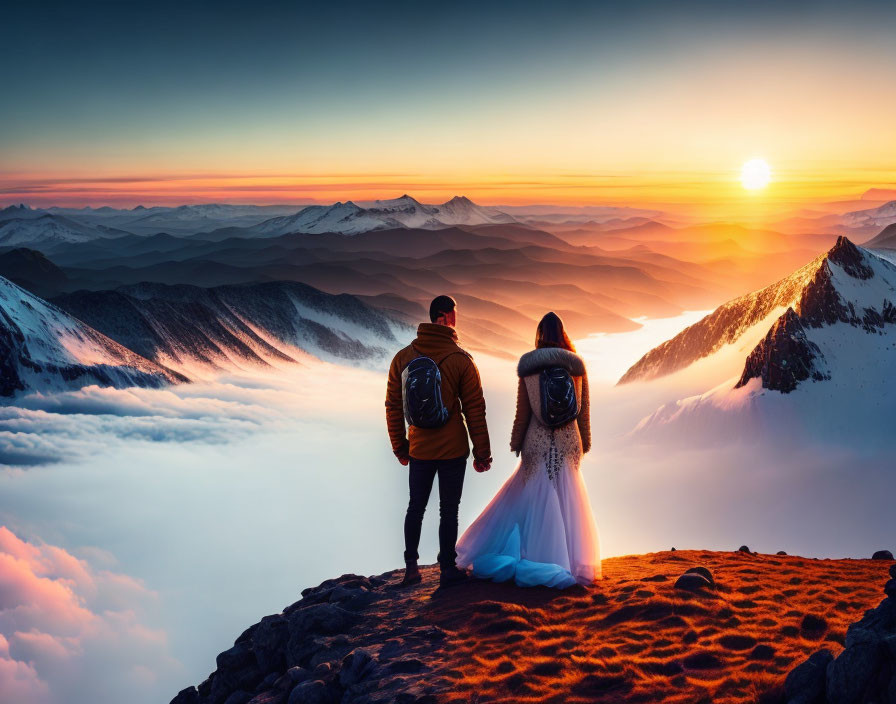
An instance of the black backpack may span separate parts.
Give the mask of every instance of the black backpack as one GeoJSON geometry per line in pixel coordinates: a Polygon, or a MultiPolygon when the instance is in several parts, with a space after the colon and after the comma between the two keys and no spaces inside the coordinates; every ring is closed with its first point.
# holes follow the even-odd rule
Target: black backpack
{"type": "Polygon", "coordinates": [[[407,364],[402,373],[402,385],[403,405],[406,422],[410,426],[427,429],[439,428],[446,424],[450,416],[450,412],[444,405],[441,392],[441,373],[438,365],[454,352],[449,352],[438,363],[429,357],[420,355],[407,364]]]}
{"type": "Polygon", "coordinates": [[[540,374],[541,412],[544,423],[549,427],[556,428],[566,424],[575,419],[578,414],[578,403],[574,381],[569,371],[562,367],[555,367],[544,368],[540,374]]]}

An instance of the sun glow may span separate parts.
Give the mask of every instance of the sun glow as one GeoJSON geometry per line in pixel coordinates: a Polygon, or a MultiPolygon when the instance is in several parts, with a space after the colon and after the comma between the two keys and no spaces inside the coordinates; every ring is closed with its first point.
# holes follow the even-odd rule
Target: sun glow
{"type": "Polygon", "coordinates": [[[749,190],[758,190],[767,186],[771,179],[771,170],[767,162],[761,159],[753,159],[744,163],[741,172],[741,180],[743,187],[749,190]]]}

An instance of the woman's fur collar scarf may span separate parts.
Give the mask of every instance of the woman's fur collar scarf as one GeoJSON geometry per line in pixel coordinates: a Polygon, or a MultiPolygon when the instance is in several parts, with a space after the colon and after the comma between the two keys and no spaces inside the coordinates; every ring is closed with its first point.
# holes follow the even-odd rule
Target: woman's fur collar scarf
{"type": "Polygon", "coordinates": [[[545,368],[559,366],[569,371],[572,376],[585,376],[585,364],[581,357],[571,351],[561,348],[545,348],[538,348],[526,353],[520,358],[517,369],[519,377],[524,377],[538,372],[545,368]]]}

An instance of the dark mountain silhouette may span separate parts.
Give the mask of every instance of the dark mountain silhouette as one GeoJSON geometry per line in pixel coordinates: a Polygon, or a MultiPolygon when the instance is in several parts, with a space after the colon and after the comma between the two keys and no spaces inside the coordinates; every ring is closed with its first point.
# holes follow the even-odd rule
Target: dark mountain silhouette
{"type": "Polygon", "coordinates": [[[863,247],[876,248],[896,249],[896,222],[882,229],[875,237],[864,243],[863,247]]]}
{"type": "Polygon", "coordinates": [[[57,294],[65,288],[68,282],[68,278],[64,271],[57,266],[39,251],[21,247],[0,253],[0,275],[44,298],[57,294]]]}

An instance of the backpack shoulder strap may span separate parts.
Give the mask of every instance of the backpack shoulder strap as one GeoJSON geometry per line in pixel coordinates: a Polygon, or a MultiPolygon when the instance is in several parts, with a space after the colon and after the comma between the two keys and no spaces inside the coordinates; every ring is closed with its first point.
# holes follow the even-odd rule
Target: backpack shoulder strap
{"type": "Polygon", "coordinates": [[[437,365],[440,366],[446,359],[455,354],[462,354],[466,356],[472,360],[472,356],[467,352],[461,348],[458,348],[450,351],[443,355],[439,359],[435,360],[437,365]]]}

